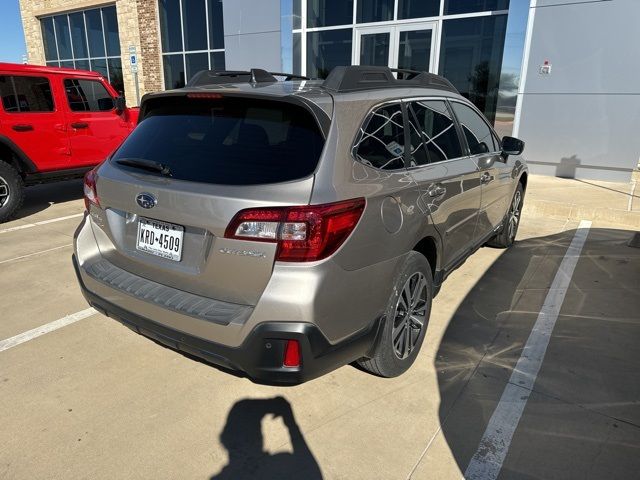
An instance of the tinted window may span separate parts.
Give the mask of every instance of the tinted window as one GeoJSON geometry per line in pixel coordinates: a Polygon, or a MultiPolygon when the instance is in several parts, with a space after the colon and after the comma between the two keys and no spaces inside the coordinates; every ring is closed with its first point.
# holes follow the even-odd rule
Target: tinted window
{"type": "Polygon", "coordinates": [[[357,22],[361,23],[383,21],[393,20],[394,12],[394,0],[358,0],[357,5],[357,22]]]}
{"type": "MultiPolygon", "coordinates": [[[[124,92],[123,72],[120,58],[109,58],[108,61],[109,75],[110,83],[117,92],[120,93],[124,92]]],[[[77,62],[76,60],[76,68],[78,68],[77,62]]]]}
{"type": "Polygon", "coordinates": [[[308,0],[307,5],[307,27],[319,27],[336,25],[351,24],[353,21],[353,0],[308,0]]]}
{"type": "Polygon", "coordinates": [[[115,7],[102,8],[103,19],[105,34],[105,40],[107,48],[107,56],[116,56],[120,55],[120,45],[116,9],[115,7]]]}
{"type": "Polygon", "coordinates": [[[162,51],[167,52],[182,51],[182,36],[180,18],[180,7],[179,0],[159,0],[159,13],[161,36],[162,51]]]}
{"type": "Polygon", "coordinates": [[[114,102],[104,86],[99,81],[86,80],[66,79],[64,82],[65,90],[70,108],[74,111],[107,111],[114,108],[114,102]]]}
{"type": "Polygon", "coordinates": [[[72,57],[71,43],[67,15],[60,15],[53,17],[58,50],[60,59],[68,59],[72,57]]]}
{"type": "Polygon", "coordinates": [[[399,0],[398,13],[398,19],[417,18],[435,16],[439,15],[440,0],[399,0]]]}
{"type": "Polygon", "coordinates": [[[210,37],[211,49],[220,49],[224,48],[223,10],[222,0],[208,0],[209,24],[210,37]]]}
{"type": "Polygon", "coordinates": [[[399,37],[398,62],[398,68],[425,71],[429,71],[432,39],[432,30],[416,30],[414,31],[401,31],[399,37]]]}
{"type": "Polygon", "coordinates": [[[509,7],[509,0],[445,0],[445,6],[444,11],[445,15],[450,14],[456,14],[486,11],[507,10],[509,7]]]}
{"type": "MultiPolygon", "coordinates": [[[[461,157],[462,151],[457,132],[450,112],[444,101],[420,101],[418,102],[412,102],[410,108],[413,115],[412,119],[416,122],[417,132],[426,151],[426,159],[430,163],[461,157]]],[[[422,157],[416,157],[416,163],[419,164],[422,157]]],[[[412,152],[414,149],[413,131],[412,133],[412,152]]]]}
{"type": "Polygon", "coordinates": [[[293,0],[292,13],[293,17],[292,21],[292,25],[293,29],[300,29],[301,27],[301,0],[293,0]]]}
{"type": "Polygon", "coordinates": [[[81,12],[68,15],[71,28],[71,35],[73,46],[74,58],[86,58],[89,56],[87,50],[87,41],[85,31],[84,16],[82,12],[81,12]]]}
{"type": "Polygon", "coordinates": [[[192,1],[188,2],[183,2],[183,12],[184,32],[185,50],[207,50],[207,32],[206,17],[205,2],[201,0],[196,2],[192,1]]]}
{"type": "Polygon", "coordinates": [[[99,9],[89,10],[85,12],[85,16],[90,56],[94,57],[102,57],[105,55],[104,42],[101,14],[99,9]]]}
{"type": "Polygon", "coordinates": [[[163,55],[163,61],[165,84],[165,89],[174,89],[184,87],[185,83],[185,75],[183,57],[182,53],[177,55],[163,55]]]}
{"type": "Polygon", "coordinates": [[[210,54],[211,68],[213,70],[225,70],[225,52],[213,52],[210,54]]]}
{"type": "Polygon", "coordinates": [[[309,32],[307,38],[307,75],[312,78],[325,78],[333,67],[341,65],[351,65],[352,39],[352,29],[341,29],[339,30],[333,30],[314,32],[309,32]]]}
{"type": "Polygon", "coordinates": [[[404,134],[402,109],[398,103],[380,108],[374,111],[367,124],[361,131],[354,147],[354,154],[357,159],[366,164],[381,169],[398,169],[404,167],[404,134]]]}
{"type": "Polygon", "coordinates": [[[482,117],[476,113],[473,109],[466,105],[457,102],[453,102],[452,107],[463,131],[469,147],[471,155],[481,154],[484,153],[498,151],[499,149],[494,143],[494,137],[489,127],[482,117]]]}
{"type": "Polygon", "coordinates": [[[43,77],[11,76],[0,76],[0,95],[2,99],[2,104],[5,111],[13,113],[36,112],[51,112],[54,108],[54,104],[49,81],[43,77]]]}
{"type": "Polygon", "coordinates": [[[368,65],[387,66],[389,59],[390,35],[389,33],[377,33],[373,34],[361,35],[360,65],[368,65]]]}
{"type": "Polygon", "coordinates": [[[43,18],[41,22],[43,39],[45,51],[45,56],[46,60],[57,60],[58,56],[57,52],[54,32],[53,21],[52,16],[47,18],[43,18]]]}
{"type": "Polygon", "coordinates": [[[246,185],[283,182],[303,178],[314,172],[323,147],[324,141],[313,116],[304,108],[282,102],[226,98],[209,102],[201,99],[187,100],[182,97],[174,100],[165,99],[163,108],[154,110],[143,120],[115,154],[113,160],[128,158],[140,158],[159,162],[170,167],[174,179],[229,185],[246,185]]]}

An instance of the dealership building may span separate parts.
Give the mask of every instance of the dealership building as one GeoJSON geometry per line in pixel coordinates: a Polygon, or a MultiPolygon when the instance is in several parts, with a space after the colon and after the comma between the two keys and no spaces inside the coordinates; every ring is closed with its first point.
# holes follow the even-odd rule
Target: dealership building
{"type": "Polygon", "coordinates": [[[336,65],[365,64],[431,71],[445,76],[493,122],[499,134],[516,136],[526,141],[525,155],[534,173],[589,179],[627,180],[638,163],[640,152],[640,51],[636,36],[640,7],[639,0],[114,0],[20,0],[29,63],[95,70],[103,74],[134,106],[143,93],[183,86],[197,72],[203,69],[243,70],[252,67],[322,78],[336,65]]]}

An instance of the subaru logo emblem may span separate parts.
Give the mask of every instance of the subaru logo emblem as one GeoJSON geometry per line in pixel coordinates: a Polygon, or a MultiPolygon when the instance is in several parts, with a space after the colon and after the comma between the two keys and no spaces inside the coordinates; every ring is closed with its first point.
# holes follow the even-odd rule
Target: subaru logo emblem
{"type": "Polygon", "coordinates": [[[144,192],[136,195],[136,201],[140,207],[147,209],[153,208],[157,203],[157,199],[153,195],[149,193],[144,192]]]}

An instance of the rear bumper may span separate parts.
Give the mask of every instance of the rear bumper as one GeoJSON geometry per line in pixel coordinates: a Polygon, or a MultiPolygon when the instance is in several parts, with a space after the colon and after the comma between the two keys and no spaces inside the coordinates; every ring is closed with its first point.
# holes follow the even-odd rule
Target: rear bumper
{"type": "Polygon", "coordinates": [[[74,254],[73,263],[82,292],[88,303],[102,313],[120,322],[134,331],[175,350],[193,355],[209,363],[233,370],[243,372],[255,381],[282,384],[298,384],[315,378],[367,355],[373,348],[382,322],[379,318],[364,329],[338,344],[331,344],[318,328],[314,324],[303,322],[264,322],[257,325],[248,335],[240,346],[232,347],[203,339],[168,327],[129,311],[105,300],[87,289],[80,274],[78,263],[74,254]],[[301,358],[301,367],[282,367],[286,340],[298,340],[300,344],[301,358]]]}

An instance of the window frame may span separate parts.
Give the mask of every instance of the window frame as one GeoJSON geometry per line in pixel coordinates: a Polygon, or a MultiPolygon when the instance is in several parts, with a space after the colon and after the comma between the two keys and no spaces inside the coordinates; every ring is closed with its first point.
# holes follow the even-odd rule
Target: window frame
{"type": "Polygon", "coordinates": [[[58,110],[58,105],[56,101],[52,79],[46,74],[38,75],[40,74],[20,74],[10,73],[2,76],[10,77],[11,79],[14,96],[17,97],[17,91],[15,87],[15,77],[42,78],[48,82],[51,94],[52,103],[53,107],[52,110],[44,111],[9,111],[4,108],[4,103],[0,100],[0,110],[5,113],[14,115],[17,114],[55,114],[58,110]]]}
{"type": "Polygon", "coordinates": [[[89,78],[71,77],[64,76],[62,79],[62,86],[66,100],[66,105],[71,113],[76,114],[91,114],[114,113],[116,109],[115,104],[116,99],[111,93],[105,84],[99,79],[89,78]],[[108,95],[112,100],[114,105],[112,109],[108,110],[72,110],[67,93],[65,83],[67,80],[84,81],[95,82],[100,84],[104,88],[108,95]]]}
{"type": "Polygon", "coordinates": [[[452,105],[454,103],[459,103],[470,107],[481,119],[489,129],[494,141],[496,141],[500,149],[502,141],[484,115],[473,103],[456,98],[446,98],[450,104],[449,107],[454,117],[458,127],[458,131],[463,143],[463,149],[468,157],[473,158],[481,156],[499,154],[503,150],[491,151],[472,155],[465,135],[459,120],[452,105]]]}
{"type": "MultiPolygon", "coordinates": [[[[461,156],[448,159],[436,162],[431,162],[422,165],[408,166],[406,170],[414,170],[438,164],[439,165],[445,163],[462,159],[469,157],[469,150],[459,123],[454,113],[449,101],[451,97],[443,96],[429,96],[427,97],[414,97],[403,99],[403,101],[408,103],[424,101],[440,101],[444,102],[451,116],[461,149],[461,156]]],[[[409,110],[407,107],[407,115],[409,115],[409,110]]]]}

